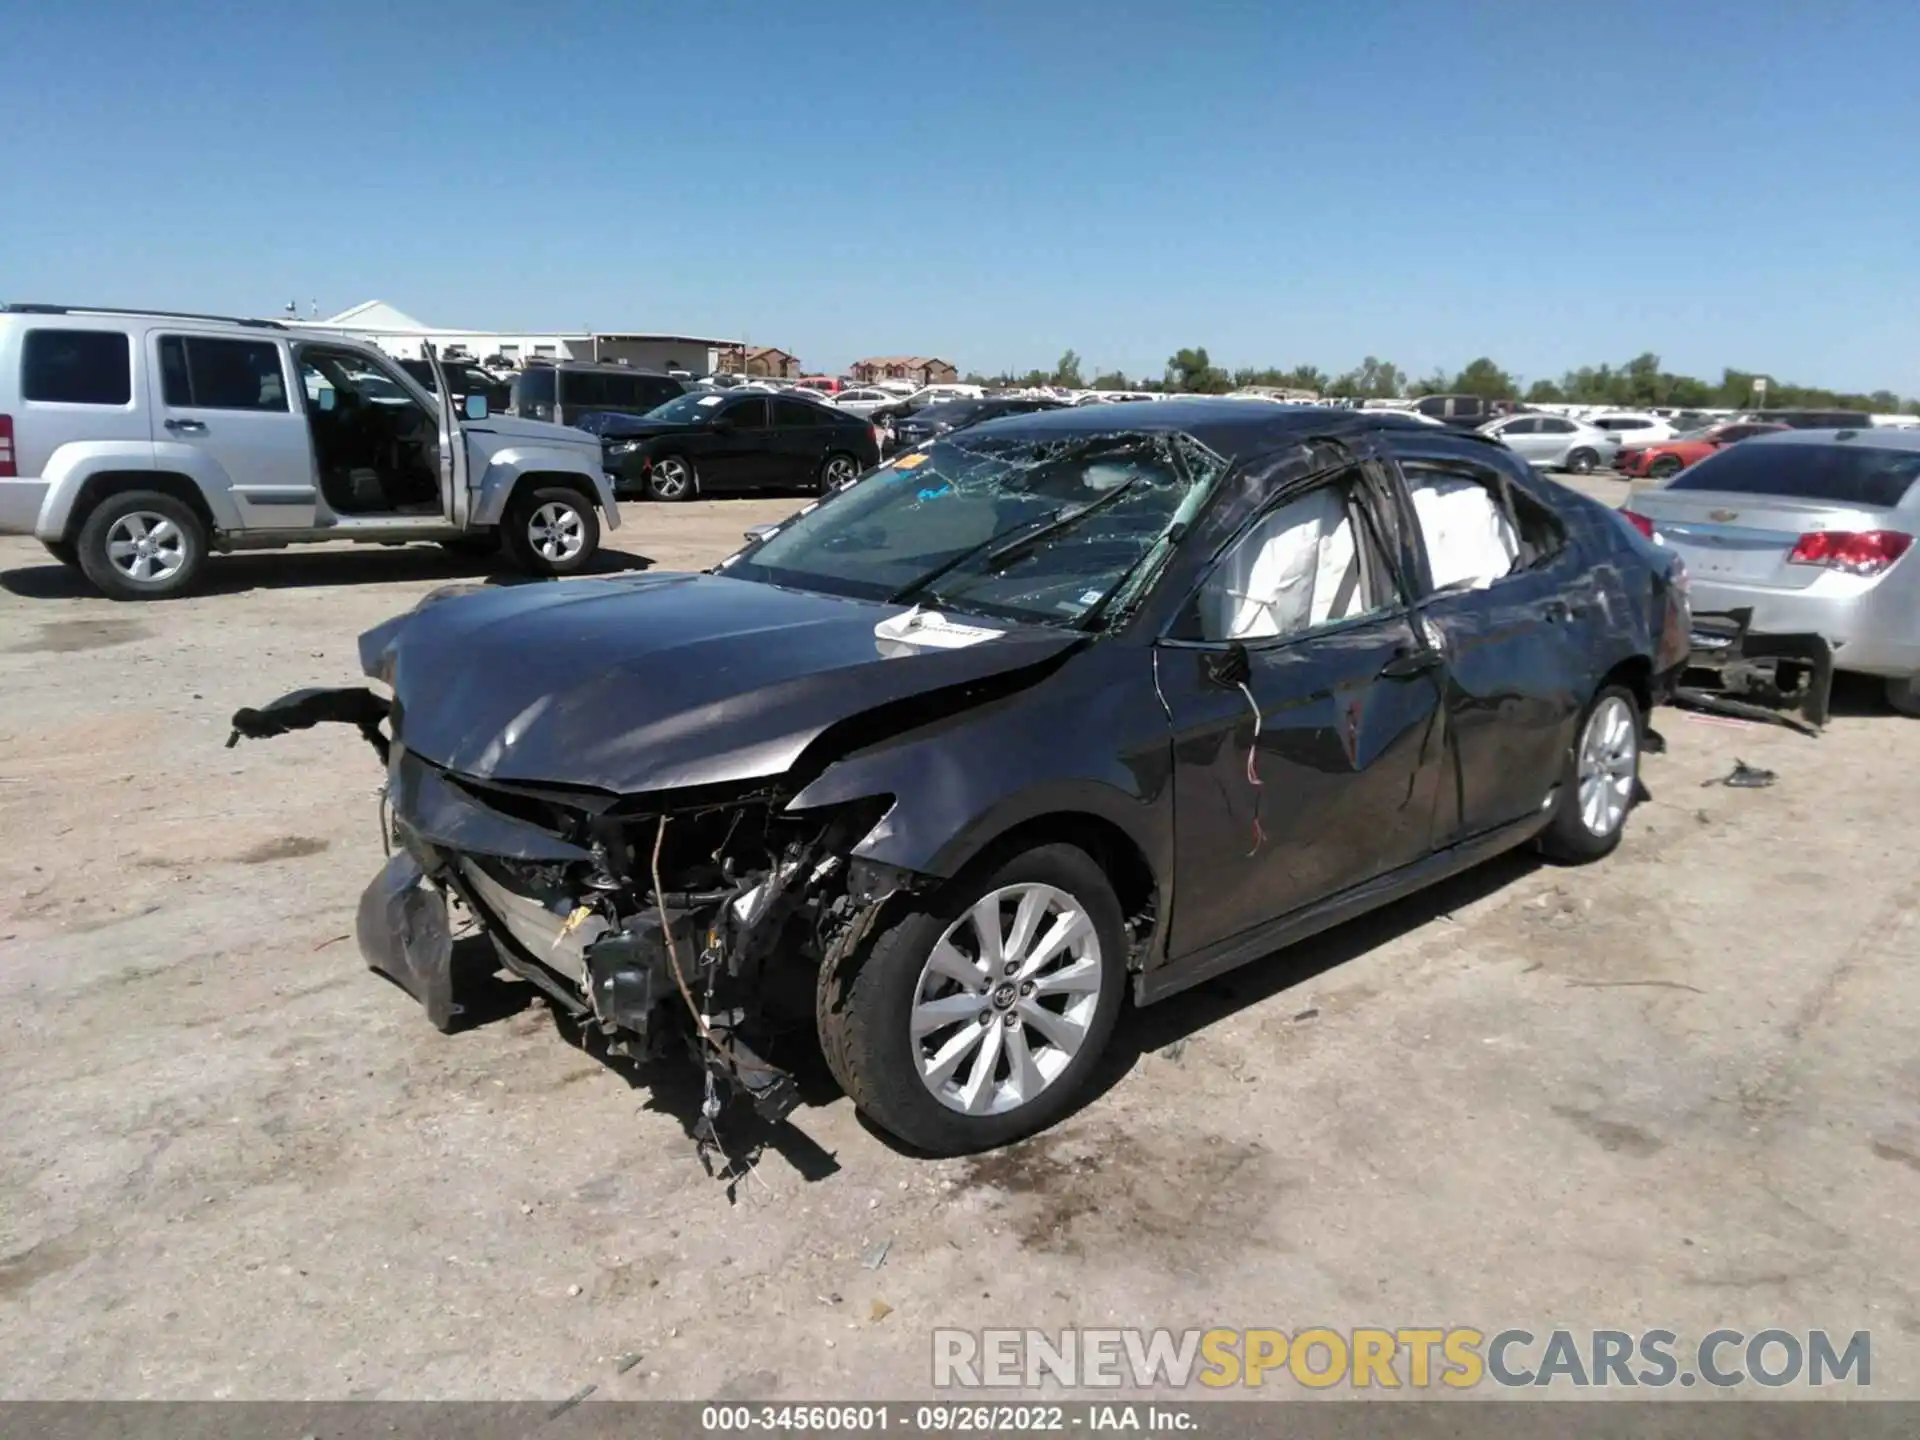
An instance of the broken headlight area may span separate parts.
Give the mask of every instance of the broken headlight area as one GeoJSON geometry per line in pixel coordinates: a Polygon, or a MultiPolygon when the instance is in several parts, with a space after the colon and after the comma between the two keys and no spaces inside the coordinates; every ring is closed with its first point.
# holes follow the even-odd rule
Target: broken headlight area
{"type": "Polygon", "coordinates": [[[367,962],[414,994],[443,1028],[458,1008],[443,945],[445,895],[455,896],[487,932],[502,963],[603,1036],[610,1054],[644,1060],[687,1046],[710,1077],[702,1125],[710,1128],[724,1089],[744,1095],[764,1119],[781,1120],[798,1101],[792,1076],[762,1057],[767,1040],[810,1024],[818,969],[835,941],[888,892],[864,874],[849,889],[850,853],[892,804],[886,797],[796,815],[783,810],[789,794],[771,785],[627,799],[479,781],[444,772],[397,748],[390,784],[395,858],[362,899],[360,939],[367,962]]]}

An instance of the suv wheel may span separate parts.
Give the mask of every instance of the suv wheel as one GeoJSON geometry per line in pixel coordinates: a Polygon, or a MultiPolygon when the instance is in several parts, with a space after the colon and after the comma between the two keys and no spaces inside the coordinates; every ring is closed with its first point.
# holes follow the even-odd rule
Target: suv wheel
{"type": "Polygon", "coordinates": [[[515,495],[505,528],[505,543],[516,564],[529,573],[546,576],[574,575],[583,570],[596,554],[601,532],[594,507],[573,489],[563,486],[542,486],[515,495]]]}
{"type": "Polygon", "coordinates": [[[109,496],[88,514],[76,541],[77,559],[85,576],[108,597],[118,600],[170,599],[185,592],[197,578],[207,556],[207,530],[200,518],[183,502],[160,492],[132,491],[109,496]]]}
{"type": "Polygon", "coordinates": [[[858,1108],[879,1126],[924,1152],[953,1156],[1003,1145],[1040,1131],[1072,1110],[1083,1098],[1122,1005],[1127,949],[1121,908],[1101,868],[1079,848],[1054,843],[971,868],[930,896],[915,901],[860,948],[822,968],[817,1011],[822,1044],[831,1069],[858,1108]]]}
{"type": "Polygon", "coordinates": [[[1637,797],[1640,726],[1639,708],[1630,690],[1615,684],[1602,689],[1586,710],[1565,767],[1552,820],[1540,839],[1541,848],[1549,857],[1563,863],[1578,864],[1602,858],[1618,847],[1628,814],[1637,797]]]}

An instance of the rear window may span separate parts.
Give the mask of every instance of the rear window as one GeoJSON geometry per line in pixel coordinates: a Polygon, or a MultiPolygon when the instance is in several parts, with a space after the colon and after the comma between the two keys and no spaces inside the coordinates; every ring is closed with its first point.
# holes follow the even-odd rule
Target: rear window
{"type": "Polygon", "coordinates": [[[278,348],[274,343],[194,337],[166,336],[159,340],[164,400],[171,407],[285,412],[290,408],[278,348]]]}
{"type": "Polygon", "coordinates": [[[1794,444],[1757,442],[1729,447],[1680,472],[1667,487],[1673,490],[1728,492],[1819,500],[1857,507],[1892,507],[1898,505],[1920,474],[1920,452],[1872,448],[1849,444],[1794,444]]]}
{"type": "Polygon", "coordinates": [[[21,386],[22,398],[29,401],[121,406],[131,402],[131,349],[129,335],[120,332],[38,329],[27,332],[23,340],[21,386]]]}

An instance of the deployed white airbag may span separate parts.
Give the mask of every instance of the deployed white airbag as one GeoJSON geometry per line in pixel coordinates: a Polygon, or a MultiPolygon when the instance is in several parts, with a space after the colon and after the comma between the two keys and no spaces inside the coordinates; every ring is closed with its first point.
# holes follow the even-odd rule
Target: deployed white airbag
{"type": "Polygon", "coordinates": [[[1486,488],[1476,482],[1428,473],[1420,475],[1409,487],[1428,555],[1435,589],[1465,583],[1478,590],[1511,573],[1520,550],[1513,524],[1486,488]]]}
{"type": "Polygon", "coordinates": [[[1252,639],[1288,635],[1355,614],[1362,609],[1359,560],[1353,528],[1340,493],[1328,487],[1287,505],[1258,523],[1224,560],[1209,587],[1209,598],[1216,607],[1208,633],[1226,639],[1252,639]]]}

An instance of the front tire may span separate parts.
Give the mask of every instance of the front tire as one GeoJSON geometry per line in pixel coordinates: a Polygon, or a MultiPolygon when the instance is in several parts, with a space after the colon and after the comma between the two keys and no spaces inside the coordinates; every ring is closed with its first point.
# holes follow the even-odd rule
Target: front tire
{"type": "Polygon", "coordinates": [[[1567,457],[1566,468],[1569,472],[1578,475],[1586,475],[1592,473],[1598,462],[1598,456],[1593,450],[1580,448],[1571,452],[1567,457]]]}
{"type": "Polygon", "coordinates": [[[916,897],[851,953],[822,967],[817,1006],[820,1039],[832,1072],[860,1111],[881,1128],[929,1155],[960,1155],[1006,1145],[1051,1125],[1082,1102],[1118,1015],[1124,990],[1128,946],[1121,908],[1103,871],[1085,852],[1068,844],[1050,844],[973,866],[927,898],[916,897]]]}
{"type": "Polygon", "coordinates": [[[110,496],[89,512],[76,541],[78,563],[86,577],[108,597],[120,601],[170,599],[185,593],[196,581],[207,557],[207,529],[197,514],[182,501],[161,492],[131,491],[110,496]]]}
{"type": "Polygon", "coordinates": [[[1649,477],[1656,480],[1668,479],[1680,472],[1683,466],[1678,458],[1667,456],[1654,460],[1648,471],[1649,477]]]}
{"type": "Polygon", "coordinates": [[[505,545],[515,564],[529,573],[541,576],[563,576],[580,573],[592,560],[599,545],[600,529],[595,507],[576,490],[563,486],[540,486],[515,496],[505,525],[505,545]]]}
{"type": "Polygon", "coordinates": [[[1552,819],[1540,838],[1540,848],[1550,859],[1567,864],[1583,864],[1605,857],[1619,846],[1627,817],[1638,795],[1641,716],[1633,692],[1621,685],[1607,685],[1593,699],[1582,718],[1564,768],[1552,819]]]}
{"type": "Polygon", "coordinates": [[[683,455],[663,455],[655,459],[648,468],[645,484],[646,493],[650,499],[665,502],[680,502],[692,499],[698,488],[697,474],[692,462],[683,455]]]}

